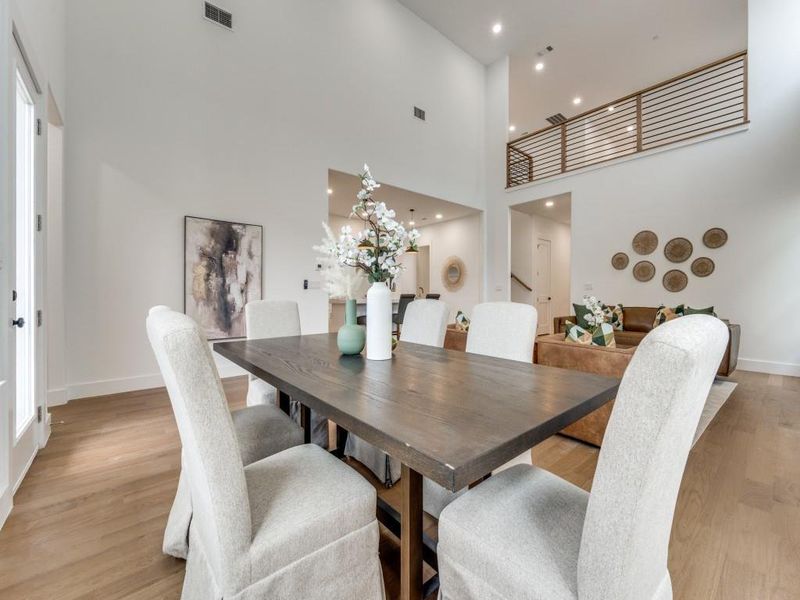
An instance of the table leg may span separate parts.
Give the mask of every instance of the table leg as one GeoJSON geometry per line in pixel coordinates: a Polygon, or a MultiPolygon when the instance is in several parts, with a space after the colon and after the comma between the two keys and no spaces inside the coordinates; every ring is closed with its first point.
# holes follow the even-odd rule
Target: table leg
{"type": "Polygon", "coordinates": [[[423,551],[422,542],[422,476],[417,472],[403,464],[401,474],[402,487],[401,530],[401,600],[421,600],[422,588],[422,555],[423,551]]]}
{"type": "Polygon", "coordinates": [[[300,404],[300,412],[301,426],[304,432],[304,443],[307,444],[311,443],[311,433],[312,435],[311,427],[311,415],[310,410],[305,404],[300,404]]]}
{"type": "Polygon", "coordinates": [[[279,391],[279,405],[280,409],[288,415],[290,414],[290,399],[289,395],[282,391],[279,391]]]}

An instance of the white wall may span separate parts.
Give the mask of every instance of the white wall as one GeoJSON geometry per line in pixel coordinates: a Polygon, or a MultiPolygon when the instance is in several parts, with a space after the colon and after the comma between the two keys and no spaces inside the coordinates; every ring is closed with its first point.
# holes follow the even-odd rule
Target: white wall
{"type": "Polygon", "coordinates": [[[64,287],[64,251],[65,247],[63,233],[64,214],[63,179],[63,128],[50,124],[47,128],[48,132],[47,163],[47,208],[46,231],[47,236],[46,263],[45,305],[47,333],[47,402],[48,406],[66,403],[65,336],[64,287]]]}
{"type": "Polygon", "coordinates": [[[202,4],[192,0],[121,2],[86,0],[72,4],[68,15],[69,131],[67,138],[67,338],[69,342],[68,378],[72,397],[158,385],[157,370],[145,337],[144,318],[149,306],[160,303],[183,308],[183,216],[189,214],[264,224],[265,233],[264,296],[299,300],[304,331],[327,331],[327,298],[321,290],[302,291],[302,280],[313,277],[314,252],[328,208],[326,191],[329,168],[355,173],[366,159],[378,180],[479,208],[483,203],[483,160],[484,68],[394,0],[273,1],[268,3],[229,0],[223,4],[234,12],[235,33],[227,31],[201,18],[202,4]],[[411,117],[413,104],[427,109],[428,122],[422,124],[411,117]]]}
{"type": "Polygon", "coordinates": [[[538,260],[537,243],[539,238],[551,241],[551,279],[550,283],[551,317],[571,314],[570,297],[570,275],[571,235],[570,226],[542,216],[529,214],[511,209],[510,214],[510,271],[514,273],[535,290],[531,293],[515,282],[510,283],[510,297],[512,301],[535,305],[536,285],[536,264],[538,260]]]}
{"type": "Polygon", "coordinates": [[[470,316],[474,306],[481,302],[481,292],[483,276],[482,254],[483,254],[481,214],[470,216],[423,227],[419,229],[421,235],[418,246],[430,245],[430,293],[441,293],[440,299],[449,305],[451,323],[460,309],[470,316]],[[448,291],[442,283],[442,272],[447,261],[452,256],[460,258],[465,264],[464,285],[455,292],[448,291]]]}
{"type": "MultiPolygon", "coordinates": [[[[492,186],[488,197],[490,229],[488,233],[489,268],[494,275],[506,272],[509,267],[507,206],[564,192],[572,192],[572,298],[577,301],[583,294],[585,283],[591,283],[596,296],[634,305],[683,302],[699,306],[713,304],[719,314],[743,325],[739,368],[800,375],[799,321],[789,317],[800,295],[797,261],[800,251],[800,169],[796,168],[800,157],[800,52],[795,24],[800,22],[800,3],[783,0],[763,0],[749,3],[749,97],[751,125],[748,131],[636,159],[507,193],[495,183],[502,178],[502,144],[489,147],[487,182],[492,186]],[[662,243],[677,235],[687,236],[695,244],[695,257],[706,253],[716,261],[716,273],[703,281],[691,275],[688,289],[674,295],[660,285],[667,263],[657,256],[658,277],[646,285],[634,281],[629,271],[613,271],[609,260],[616,251],[630,251],[631,236],[644,227],[658,232],[662,243]],[[699,236],[712,225],[725,228],[731,236],[727,246],[717,251],[704,250],[699,236]]],[[[502,92],[508,69],[504,60],[490,67],[487,111],[503,111],[502,92]]],[[[489,289],[490,298],[509,298],[508,284],[493,276],[489,289]]],[[[498,134],[487,130],[487,139],[498,134]]]]}

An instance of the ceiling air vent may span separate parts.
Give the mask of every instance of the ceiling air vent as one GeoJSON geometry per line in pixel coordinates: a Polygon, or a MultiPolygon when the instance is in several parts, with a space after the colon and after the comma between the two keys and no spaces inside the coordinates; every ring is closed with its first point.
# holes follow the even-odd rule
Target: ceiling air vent
{"type": "Polygon", "coordinates": [[[218,24],[228,29],[232,29],[232,14],[208,2],[205,2],[205,18],[218,24]]]}
{"type": "Polygon", "coordinates": [[[426,119],[426,115],[425,110],[422,109],[418,107],[414,106],[413,113],[415,118],[417,118],[423,121],[427,120],[426,119]]]}
{"type": "Polygon", "coordinates": [[[567,121],[566,117],[562,113],[558,113],[546,118],[546,119],[550,124],[555,125],[561,124],[567,121]]]}

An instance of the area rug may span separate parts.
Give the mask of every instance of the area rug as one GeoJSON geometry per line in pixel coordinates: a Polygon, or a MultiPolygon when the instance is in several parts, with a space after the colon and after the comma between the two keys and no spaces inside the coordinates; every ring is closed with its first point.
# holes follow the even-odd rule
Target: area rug
{"type": "Polygon", "coordinates": [[[699,422],[693,441],[693,446],[698,440],[724,404],[729,398],[737,386],[737,383],[728,379],[718,377],[713,383],[699,422]]]}

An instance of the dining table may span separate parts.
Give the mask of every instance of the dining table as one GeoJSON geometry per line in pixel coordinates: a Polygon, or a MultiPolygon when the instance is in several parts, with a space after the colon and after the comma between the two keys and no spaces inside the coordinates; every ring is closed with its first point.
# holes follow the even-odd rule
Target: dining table
{"type": "Polygon", "coordinates": [[[435,542],[423,533],[422,482],[425,477],[453,492],[479,483],[494,470],[615,398],[620,380],[598,375],[400,341],[390,360],[368,360],[362,355],[342,355],[338,348],[335,333],[264,339],[251,339],[215,343],[214,351],[278,389],[282,408],[287,411],[289,398],[301,405],[301,422],[310,441],[310,410],[335,422],[337,426],[362,438],[401,462],[401,505],[399,511],[378,499],[378,519],[401,539],[401,599],[418,600],[435,591],[438,578],[423,582],[423,560],[436,570],[435,542]]]}

